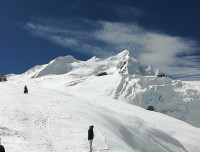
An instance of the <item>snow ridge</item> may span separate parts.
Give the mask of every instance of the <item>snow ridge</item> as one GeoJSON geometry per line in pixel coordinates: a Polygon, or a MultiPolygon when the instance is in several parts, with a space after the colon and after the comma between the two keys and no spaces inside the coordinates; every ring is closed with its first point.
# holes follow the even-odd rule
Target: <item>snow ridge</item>
{"type": "Polygon", "coordinates": [[[83,71],[87,69],[91,71],[93,71],[83,76],[91,76],[91,75],[99,73],[103,71],[111,74],[117,72],[124,74],[128,74],[132,75],[136,74],[137,75],[144,75],[142,76],[149,75],[154,76],[159,73],[158,69],[154,68],[151,65],[147,68],[142,67],[140,63],[135,58],[131,57],[129,51],[125,50],[115,56],[105,59],[99,59],[95,57],[94,57],[87,61],[81,61],[77,60],[72,56],[59,57],[51,62],[45,66],[44,65],[38,73],[37,73],[35,77],[39,77],[47,75],[59,75],[63,74],[70,73],[70,72],[76,75],[81,73],[78,72],[82,70],[83,71]],[[81,63],[83,64],[78,64],[81,63]]]}

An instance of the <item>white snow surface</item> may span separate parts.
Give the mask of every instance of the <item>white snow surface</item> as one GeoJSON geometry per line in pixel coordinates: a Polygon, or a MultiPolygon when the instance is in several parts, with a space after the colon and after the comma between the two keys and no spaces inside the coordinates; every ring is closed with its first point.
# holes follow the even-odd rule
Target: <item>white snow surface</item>
{"type": "Polygon", "coordinates": [[[89,143],[87,140],[87,133],[89,125],[94,125],[94,136],[93,151],[96,152],[193,152],[200,152],[200,110],[200,94],[199,90],[200,82],[185,82],[168,78],[159,78],[154,76],[160,72],[156,68],[151,66],[144,68],[137,60],[130,56],[128,51],[124,51],[117,55],[106,59],[101,59],[94,57],[87,61],[79,61],[70,56],[60,57],[45,65],[37,66],[20,75],[10,75],[7,82],[0,83],[0,100],[1,104],[0,109],[0,137],[7,152],[19,152],[23,151],[30,152],[89,152],[89,143]],[[29,90],[29,94],[23,94],[23,88],[26,84],[29,90]],[[156,112],[144,110],[150,105],[153,106],[156,112]],[[99,76],[95,75],[104,71],[109,75],[99,76]]]}

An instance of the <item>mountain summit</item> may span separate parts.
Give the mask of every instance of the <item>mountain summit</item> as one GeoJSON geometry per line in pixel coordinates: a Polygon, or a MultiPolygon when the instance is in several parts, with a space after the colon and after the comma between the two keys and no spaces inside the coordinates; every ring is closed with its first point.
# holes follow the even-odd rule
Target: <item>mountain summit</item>
{"type": "MultiPolygon", "coordinates": [[[[49,63],[38,68],[37,73],[35,71],[35,67],[34,69],[33,67],[34,71],[32,74],[32,77],[37,77],[35,78],[41,77],[47,75],[57,75],[70,73],[71,74],[77,75],[81,77],[84,76],[88,76],[95,75],[102,72],[106,72],[108,74],[112,74],[117,72],[123,74],[135,75],[150,76],[154,76],[158,74],[160,72],[157,68],[150,66],[147,68],[141,65],[138,60],[131,56],[128,50],[125,50],[114,56],[110,57],[106,59],[101,59],[94,57],[86,61],[84,61],[76,60],[73,56],[69,56],[59,57],[49,63]]],[[[30,75],[31,74],[31,70],[29,70],[28,75],[30,75]]]]}

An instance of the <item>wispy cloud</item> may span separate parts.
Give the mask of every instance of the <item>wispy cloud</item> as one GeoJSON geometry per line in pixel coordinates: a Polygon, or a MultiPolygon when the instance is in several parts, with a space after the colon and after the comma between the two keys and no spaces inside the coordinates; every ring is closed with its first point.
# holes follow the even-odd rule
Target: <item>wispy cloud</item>
{"type": "Polygon", "coordinates": [[[126,49],[130,50],[135,57],[141,62],[148,65],[150,64],[155,66],[161,69],[161,71],[165,72],[174,76],[175,77],[191,77],[192,79],[198,77],[199,67],[199,62],[196,57],[191,55],[197,50],[199,49],[197,43],[193,40],[180,37],[176,36],[169,35],[161,32],[149,31],[134,23],[122,23],[114,22],[98,21],[96,22],[88,20],[77,19],[76,21],[69,20],[65,21],[60,21],[50,20],[37,23],[29,22],[26,23],[26,27],[33,35],[41,37],[49,40],[52,42],[69,49],[83,53],[93,54],[101,57],[110,55],[126,49]],[[184,57],[179,55],[184,54],[184,57]]]}
{"type": "Polygon", "coordinates": [[[101,24],[103,24],[103,28],[96,33],[95,33],[97,38],[105,41],[110,44],[117,50],[127,49],[132,50],[134,55],[138,58],[140,62],[153,65],[160,68],[164,72],[175,75],[180,68],[180,67],[199,67],[199,63],[195,62],[196,56],[189,56],[189,54],[192,54],[195,50],[199,49],[195,41],[175,36],[171,36],[163,33],[157,33],[152,31],[148,31],[135,24],[129,24],[115,23],[105,22],[101,24]],[[185,57],[177,57],[177,54],[188,54],[187,58],[185,57]],[[177,68],[171,68],[175,66],[177,68]]]}
{"type": "Polygon", "coordinates": [[[97,45],[103,43],[96,39],[93,32],[90,30],[94,30],[94,28],[92,24],[88,25],[86,20],[78,20],[74,22],[68,21],[66,22],[71,24],[64,24],[66,25],[61,24],[54,20],[49,26],[49,20],[47,25],[46,22],[42,24],[36,24],[28,21],[24,27],[30,31],[32,35],[41,37],[45,39],[47,39],[54,43],[64,47],[64,48],[68,49],[72,49],[77,52],[91,54],[99,55],[101,56],[106,53],[102,50],[104,49],[97,45]],[[80,27],[76,26],[80,24],[80,27]],[[54,23],[56,22],[56,26],[54,23]],[[82,25],[85,24],[87,25],[82,25]]]}

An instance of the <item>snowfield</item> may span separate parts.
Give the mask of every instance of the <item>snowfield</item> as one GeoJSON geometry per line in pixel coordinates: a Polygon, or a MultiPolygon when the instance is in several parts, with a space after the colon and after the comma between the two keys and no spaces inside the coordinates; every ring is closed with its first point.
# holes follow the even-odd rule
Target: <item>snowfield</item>
{"type": "Polygon", "coordinates": [[[93,58],[87,61],[79,61],[70,56],[58,58],[45,65],[37,66],[20,75],[10,75],[7,82],[0,83],[0,137],[7,152],[89,152],[89,143],[87,140],[87,133],[89,125],[94,125],[94,132],[95,136],[93,146],[93,152],[200,152],[200,110],[200,95],[199,88],[200,82],[185,82],[178,80],[173,80],[167,77],[161,78],[155,77],[160,71],[156,68],[151,66],[147,67],[142,66],[137,60],[130,56],[128,51],[124,51],[117,55],[106,59],[93,58]],[[23,89],[26,84],[29,90],[29,94],[24,94],[23,89]],[[156,112],[144,110],[149,106],[153,106],[156,112]],[[100,76],[95,76],[102,72],[106,72],[108,75],[100,76]]]}

